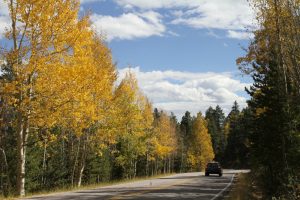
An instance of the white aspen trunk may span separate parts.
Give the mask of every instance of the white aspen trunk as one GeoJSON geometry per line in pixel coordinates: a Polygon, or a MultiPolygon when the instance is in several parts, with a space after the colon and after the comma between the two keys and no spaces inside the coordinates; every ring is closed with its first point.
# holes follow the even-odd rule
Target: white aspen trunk
{"type": "Polygon", "coordinates": [[[10,183],[9,170],[8,172],[9,166],[7,161],[7,157],[4,149],[0,148],[0,150],[2,153],[2,154],[4,161],[4,166],[6,167],[4,167],[7,178],[6,180],[2,181],[3,191],[4,196],[6,196],[8,193],[10,187],[10,183]]]}
{"type": "Polygon", "coordinates": [[[25,195],[25,170],[26,152],[26,148],[27,138],[29,131],[29,123],[27,119],[25,125],[22,118],[19,113],[18,128],[17,144],[18,158],[17,178],[17,194],[22,197],[26,196],[25,195]]]}
{"type": "MultiPolygon", "coordinates": [[[[16,179],[17,183],[16,188],[17,186],[17,194],[22,197],[25,196],[25,162],[26,156],[25,158],[26,152],[25,145],[27,138],[26,139],[26,134],[24,131],[24,119],[21,112],[18,113],[17,132],[17,175],[16,179]]],[[[12,30],[13,48],[16,51],[18,51],[17,40],[17,31],[16,20],[17,20],[16,16],[16,12],[15,5],[13,0],[9,0],[9,9],[11,13],[11,26],[12,30]]],[[[19,96],[19,100],[21,103],[22,99],[22,92],[20,92],[19,96]]],[[[16,75],[19,76],[19,70],[17,66],[16,70],[16,75]]],[[[17,65],[20,63],[19,56],[18,54],[17,57],[17,65]]]]}
{"type": "Polygon", "coordinates": [[[23,131],[19,131],[18,136],[18,161],[17,184],[17,191],[18,195],[22,197],[25,196],[25,155],[24,148],[22,147],[24,144],[22,139],[23,131]]]}
{"type": "Polygon", "coordinates": [[[85,166],[83,163],[82,166],[79,172],[79,174],[77,186],[80,187],[81,186],[82,178],[83,173],[85,166]]]}
{"type": "MultiPolygon", "coordinates": [[[[81,157],[81,159],[80,164],[77,177],[77,186],[80,187],[82,182],[82,178],[85,167],[85,158],[83,154],[81,157]]],[[[84,153],[83,151],[82,153],[84,153]]]]}
{"type": "Polygon", "coordinates": [[[82,182],[82,178],[85,167],[86,159],[87,150],[88,136],[82,138],[82,146],[80,159],[79,164],[80,164],[78,173],[77,178],[77,186],[80,187],[82,182]]]}
{"type": "Polygon", "coordinates": [[[43,164],[42,169],[43,167],[42,183],[44,186],[46,183],[45,175],[46,169],[46,154],[47,150],[46,141],[45,139],[44,144],[43,159],[43,164]]]}
{"type": "MultiPolygon", "coordinates": [[[[0,146],[0,152],[1,151],[4,162],[4,168],[7,179],[2,182],[3,192],[4,196],[6,196],[7,195],[11,184],[10,184],[9,167],[5,150],[2,148],[1,147],[3,146],[0,146]]],[[[7,128],[8,124],[6,120],[4,120],[3,129],[3,136],[1,132],[0,135],[0,145],[4,142],[2,142],[2,137],[5,137],[7,134],[7,128]]],[[[1,118],[4,119],[9,118],[5,114],[4,108],[1,113],[1,118]]],[[[1,98],[0,97],[0,101],[4,102],[5,101],[1,98]]],[[[6,106],[5,102],[2,106],[6,106]]]]}

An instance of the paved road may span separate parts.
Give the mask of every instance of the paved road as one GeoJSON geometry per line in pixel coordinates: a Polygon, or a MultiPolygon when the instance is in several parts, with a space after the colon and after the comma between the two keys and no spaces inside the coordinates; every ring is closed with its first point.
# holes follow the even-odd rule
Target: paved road
{"type": "Polygon", "coordinates": [[[112,186],[108,186],[94,189],[70,192],[59,193],[43,196],[37,196],[26,199],[39,200],[37,199],[56,200],[71,200],[75,199],[86,200],[96,200],[108,199],[112,200],[123,199],[141,199],[145,200],[170,199],[188,199],[211,200],[216,200],[220,198],[222,194],[231,184],[236,173],[245,173],[248,171],[242,170],[224,170],[223,177],[213,176],[205,177],[203,172],[178,174],[167,177],[121,184],[112,186]]]}

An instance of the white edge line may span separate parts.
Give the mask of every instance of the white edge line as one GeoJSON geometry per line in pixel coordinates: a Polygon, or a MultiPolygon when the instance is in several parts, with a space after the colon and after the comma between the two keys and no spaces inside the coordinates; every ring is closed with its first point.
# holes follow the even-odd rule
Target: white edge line
{"type": "Polygon", "coordinates": [[[217,194],[216,193],[216,197],[215,195],[211,200],[214,200],[219,197],[222,193],[228,189],[228,187],[230,187],[232,183],[235,176],[235,175],[236,174],[232,175],[231,181],[227,184],[228,185],[217,194]]]}

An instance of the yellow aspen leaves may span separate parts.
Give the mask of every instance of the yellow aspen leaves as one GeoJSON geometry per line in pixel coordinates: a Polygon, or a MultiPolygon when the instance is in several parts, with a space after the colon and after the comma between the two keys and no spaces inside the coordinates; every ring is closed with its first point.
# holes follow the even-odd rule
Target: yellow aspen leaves
{"type": "Polygon", "coordinates": [[[190,167],[194,170],[203,170],[208,162],[212,161],[214,158],[214,154],[212,146],[211,137],[208,132],[207,125],[207,123],[201,113],[198,113],[193,124],[193,130],[192,137],[190,141],[191,142],[190,146],[188,150],[187,156],[190,167]]]}
{"type": "Polygon", "coordinates": [[[173,153],[175,153],[176,149],[176,135],[175,131],[172,127],[170,117],[166,114],[167,113],[161,112],[158,123],[154,130],[155,138],[155,144],[154,142],[155,148],[155,154],[160,158],[165,158],[173,153]]]}

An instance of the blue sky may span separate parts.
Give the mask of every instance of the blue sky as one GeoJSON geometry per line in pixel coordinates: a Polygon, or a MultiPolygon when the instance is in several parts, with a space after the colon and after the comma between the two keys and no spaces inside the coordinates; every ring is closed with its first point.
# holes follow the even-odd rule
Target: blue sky
{"type": "MultiPolygon", "coordinates": [[[[253,26],[253,13],[246,0],[112,0],[81,0],[81,14],[91,11],[91,20],[96,31],[104,36],[106,41],[112,52],[114,60],[117,64],[120,80],[129,69],[135,73],[143,91],[151,100],[155,106],[174,113],[179,117],[183,114],[185,110],[189,110],[194,114],[199,111],[203,112],[210,106],[220,105],[227,114],[230,109],[233,101],[237,100],[243,108],[247,97],[244,91],[244,87],[250,84],[249,78],[242,78],[235,63],[236,58],[245,54],[241,47],[247,47],[252,35],[249,31],[253,26]]],[[[0,33],[4,31],[4,27],[8,25],[7,16],[8,14],[2,0],[0,0],[0,33]]]]}

